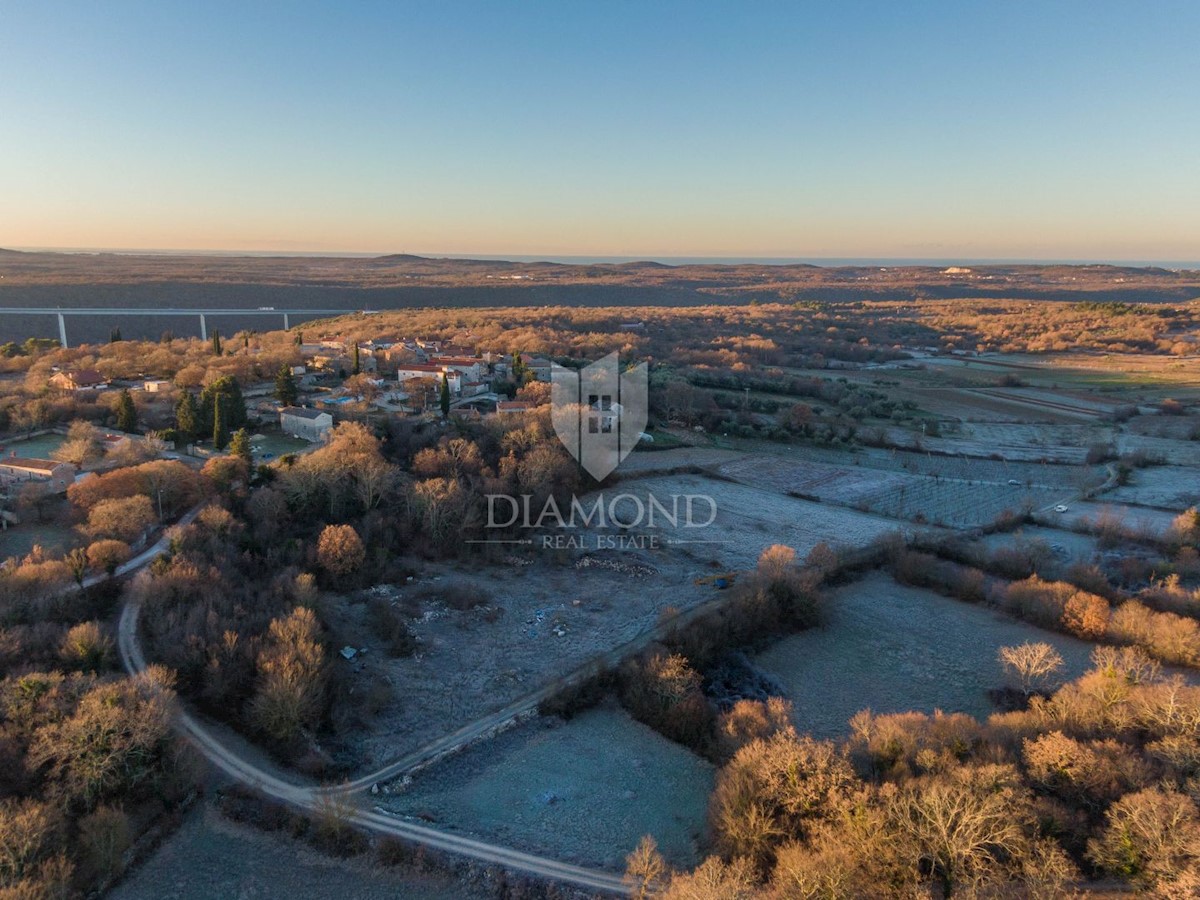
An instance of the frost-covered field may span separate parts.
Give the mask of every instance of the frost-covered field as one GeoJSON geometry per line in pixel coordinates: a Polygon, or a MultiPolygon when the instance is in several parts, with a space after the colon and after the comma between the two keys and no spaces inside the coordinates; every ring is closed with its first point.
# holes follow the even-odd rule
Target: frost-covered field
{"type": "Polygon", "coordinates": [[[828,625],[785,638],[755,658],[757,665],[780,680],[794,705],[796,728],[822,738],[846,736],[850,717],[866,707],[877,713],[944,710],[985,717],[993,710],[986,691],[1005,685],[1005,676],[996,655],[1000,647],[1041,640],[1056,646],[1065,661],[1064,677],[1074,678],[1086,670],[1093,644],[1037,628],[989,609],[952,600],[929,591],[899,585],[886,575],[877,573],[832,592],[828,600],[828,625]]]}
{"type": "Polygon", "coordinates": [[[585,711],[569,721],[537,720],[415,775],[413,783],[400,793],[380,798],[383,806],[397,814],[418,817],[444,828],[489,838],[504,844],[583,864],[621,869],[624,857],[646,833],[653,835],[664,855],[675,865],[693,865],[700,861],[699,844],[715,770],[710,764],[634,720],[619,709],[604,707],[585,711]]]}

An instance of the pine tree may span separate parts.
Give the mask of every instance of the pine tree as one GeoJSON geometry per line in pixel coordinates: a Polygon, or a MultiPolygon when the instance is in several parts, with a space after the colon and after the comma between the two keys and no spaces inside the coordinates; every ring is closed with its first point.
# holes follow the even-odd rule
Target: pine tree
{"type": "Polygon", "coordinates": [[[127,388],[121,392],[116,409],[116,423],[118,430],[127,433],[134,433],[137,426],[137,414],[133,399],[128,390],[127,388]]]}
{"type": "Polygon", "coordinates": [[[221,394],[217,394],[214,399],[213,449],[216,451],[222,451],[227,445],[229,438],[228,430],[225,421],[221,394]]]}
{"type": "Polygon", "coordinates": [[[353,349],[353,355],[352,374],[357,375],[361,373],[360,358],[360,349],[356,340],[353,349]]]}
{"type": "Polygon", "coordinates": [[[446,417],[449,415],[451,403],[451,395],[447,375],[443,373],[440,392],[440,403],[442,416],[446,417]]]}
{"type": "Polygon", "coordinates": [[[245,461],[249,467],[253,468],[253,458],[251,445],[248,433],[243,427],[234,432],[229,441],[229,452],[232,456],[239,457],[245,461]]]}
{"type": "Polygon", "coordinates": [[[193,442],[201,432],[201,411],[194,396],[189,391],[184,391],[177,404],[175,412],[176,420],[176,429],[185,444],[193,442]]]}
{"type": "Polygon", "coordinates": [[[222,352],[221,339],[218,331],[214,330],[211,340],[213,355],[220,356],[222,352]]]}
{"type": "Polygon", "coordinates": [[[298,398],[298,389],[290,367],[285,364],[280,367],[276,377],[275,388],[275,397],[282,404],[286,406],[294,406],[298,398]]]}

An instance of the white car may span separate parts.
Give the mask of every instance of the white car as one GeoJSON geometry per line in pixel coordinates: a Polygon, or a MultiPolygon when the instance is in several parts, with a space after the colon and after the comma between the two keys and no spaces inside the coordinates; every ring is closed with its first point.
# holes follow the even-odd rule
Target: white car
{"type": "Polygon", "coordinates": [[[1008,479],[1008,485],[1013,486],[1021,486],[1021,481],[1014,479],[1008,479]]]}
{"type": "Polygon", "coordinates": [[[1054,507],[1054,511],[1057,513],[1066,513],[1068,510],[1068,506],[1060,504],[1054,507]]]}

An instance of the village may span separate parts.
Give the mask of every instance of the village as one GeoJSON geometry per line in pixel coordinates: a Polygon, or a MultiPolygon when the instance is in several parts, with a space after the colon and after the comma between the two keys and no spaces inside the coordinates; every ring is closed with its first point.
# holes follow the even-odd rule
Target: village
{"type": "MultiPolygon", "coordinates": [[[[484,415],[508,415],[526,412],[548,402],[551,361],[525,352],[508,357],[463,344],[415,338],[392,341],[359,341],[332,339],[297,344],[301,363],[284,367],[271,378],[238,386],[240,410],[232,418],[246,425],[252,463],[263,464],[288,454],[298,454],[324,443],[338,421],[376,422],[386,416],[412,417],[426,422],[445,419],[477,421],[484,415]]],[[[94,368],[56,368],[47,381],[50,392],[98,400],[102,394],[129,395],[135,410],[128,430],[98,429],[94,437],[99,452],[73,459],[60,448],[70,440],[66,425],[12,436],[0,459],[0,524],[5,530],[22,522],[17,505],[64,494],[69,486],[92,472],[152,459],[187,460],[198,466],[229,448],[228,439],[205,433],[186,434],[180,428],[178,407],[184,390],[169,378],[147,373],[141,378],[107,378],[94,368]]]]}

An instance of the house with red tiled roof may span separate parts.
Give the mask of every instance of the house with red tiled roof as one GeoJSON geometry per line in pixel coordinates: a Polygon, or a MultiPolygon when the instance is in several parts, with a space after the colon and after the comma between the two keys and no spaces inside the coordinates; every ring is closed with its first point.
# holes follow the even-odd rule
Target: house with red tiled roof
{"type": "Polygon", "coordinates": [[[525,401],[512,400],[510,401],[499,401],[497,404],[497,413],[502,414],[517,413],[526,412],[534,408],[532,403],[525,401]]]}
{"type": "Polygon", "coordinates": [[[0,459],[0,484],[8,486],[24,483],[34,483],[44,486],[46,490],[56,493],[64,493],[74,480],[77,472],[74,464],[53,460],[17,457],[14,450],[11,455],[0,459]]]}
{"type": "Polygon", "coordinates": [[[65,391],[98,390],[108,387],[108,381],[97,371],[93,369],[80,369],[78,370],[64,370],[56,373],[49,378],[49,385],[65,391]]]}

